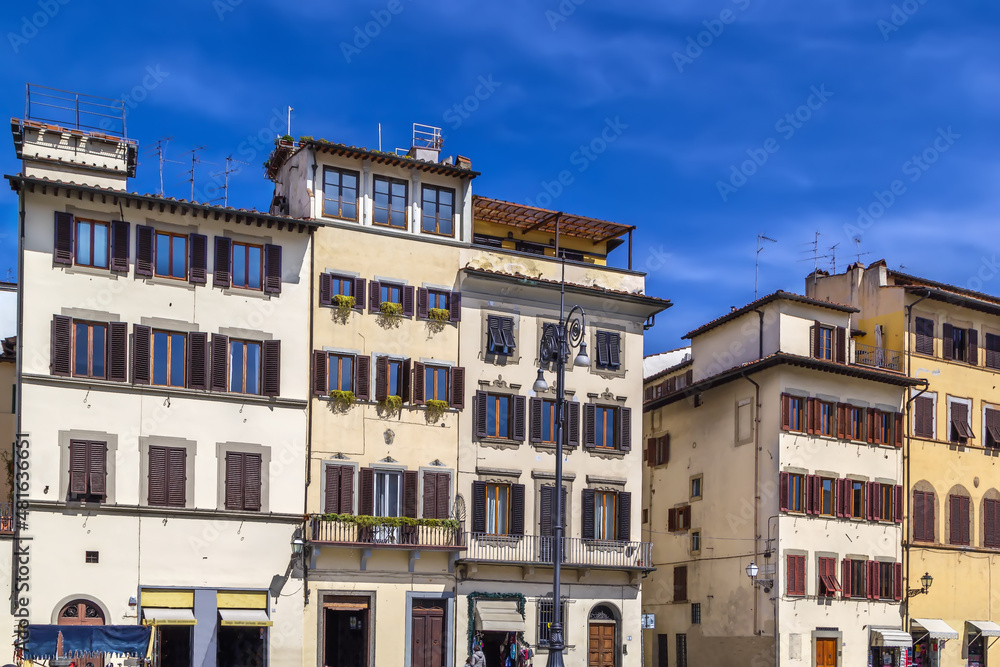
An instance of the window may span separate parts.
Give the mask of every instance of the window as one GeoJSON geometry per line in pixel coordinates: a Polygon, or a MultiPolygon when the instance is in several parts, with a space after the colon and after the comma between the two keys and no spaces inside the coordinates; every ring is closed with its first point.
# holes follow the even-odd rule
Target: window
{"type": "Polygon", "coordinates": [[[540,403],[541,415],[541,438],[540,442],[553,444],[556,443],[557,432],[556,409],[556,401],[545,399],[541,399],[540,403]]]}
{"type": "Polygon", "coordinates": [[[425,185],[422,189],[422,201],[421,226],[423,232],[449,236],[454,236],[454,190],[425,185]]]}
{"type": "Polygon", "coordinates": [[[833,437],[835,434],[835,415],[836,411],[835,404],[827,402],[815,401],[813,405],[816,412],[814,430],[816,434],[833,437]]]}
{"type": "Polygon", "coordinates": [[[388,302],[402,305],[402,291],[403,289],[401,285],[397,285],[385,283],[379,283],[380,287],[380,302],[388,302]]]}
{"type": "Polygon", "coordinates": [[[254,394],[260,394],[261,346],[259,342],[232,340],[230,344],[230,382],[229,391],[237,393],[254,394]]]}
{"type": "Polygon", "coordinates": [[[873,512],[873,519],[877,521],[894,521],[895,517],[895,502],[896,486],[887,484],[876,483],[872,485],[875,493],[873,512]]]}
{"type": "Polygon", "coordinates": [[[358,173],[334,168],[324,168],[324,204],[323,215],[350,220],[357,220],[358,196],[358,173]]]}
{"type": "Polygon", "coordinates": [[[404,370],[405,360],[385,358],[386,372],[384,379],[386,383],[386,395],[402,397],[404,392],[404,381],[406,377],[404,370]]]}
{"type": "Polygon", "coordinates": [[[699,553],[701,549],[701,536],[700,531],[692,531],[690,534],[690,548],[692,553],[699,553]]]}
{"type": "Polygon", "coordinates": [[[935,494],[931,492],[914,491],[913,496],[912,520],[914,541],[934,542],[935,538],[935,494]]]}
{"type": "Polygon", "coordinates": [[[510,485],[487,483],[486,488],[486,534],[503,535],[508,535],[510,502],[510,485]]]}
{"type": "Polygon", "coordinates": [[[328,354],[328,391],[354,391],[354,367],[355,359],[354,355],[328,354]]]}
{"type": "Polygon", "coordinates": [[[968,357],[969,331],[965,329],[953,326],[949,324],[943,324],[943,358],[958,361],[967,361],[968,357]]]}
{"type": "Polygon", "coordinates": [[[515,241],[515,250],[536,255],[544,255],[546,250],[547,246],[537,243],[522,241],[515,241]]]}
{"type": "Polygon", "coordinates": [[[187,334],[154,330],[153,334],[152,377],[152,384],[162,386],[185,387],[185,367],[187,334]]]}
{"type": "Polygon", "coordinates": [[[857,480],[847,480],[848,489],[850,494],[848,502],[848,518],[865,519],[865,483],[857,480]]]}
{"type": "Polygon", "coordinates": [[[261,474],[262,462],[261,455],[256,453],[227,452],[225,462],[225,508],[229,510],[246,511],[259,511],[261,507],[261,474]]]}
{"type": "Polygon", "coordinates": [[[792,473],[780,473],[779,478],[779,489],[781,506],[780,509],[792,512],[806,512],[806,484],[805,475],[792,473]]]}
{"type": "Polygon", "coordinates": [[[847,406],[848,427],[848,436],[850,440],[862,441],[866,441],[865,426],[865,409],[860,407],[847,406]]]}
{"type": "Polygon", "coordinates": [[[868,561],[862,560],[848,560],[844,561],[847,581],[844,582],[844,586],[845,598],[863,598],[867,597],[867,569],[868,561]]]}
{"type": "Polygon", "coordinates": [[[598,331],[596,335],[597,359],[597,368],[613,370],[618,370],[621,364],[620,359],[620,334],[616,332],[598,331]]]}
{"type": "Polygon", "coordinates": [[[160,276],[181,279],[187,279],[187,261],[188,255],[187,248],[188,236],[166,232],[156,231],[155,236],[155,275],[160,276]]]}
{"type": "Polygon", "coordinates": [[[984,522],[984,546],[990,548],[1000,548],[1000,500],[992,499],[985,499],[983,504],[984,522]]]}
{"type": "Polygon", "coordinates": [[[1000,369],[1000,335],[985,333],[985,363],[986,367],[994,369],[1000,369]]]}
{"type": "Polygon", "coordinates": [[[949,495],[949,519],[950,523],[949,540],[949,544],[962,545],[970,545],[970,500],[969,496],[949,495]]]}
{"type": "Polygon", "coordinates": [[[618,408],[599,406],[595,406],[595,441],[594,446],[598,448],[613,449],[616,447],[616,422],[618,418],[618,408]]]}
{"type": "Polygon", "coordinates": [[[594,539],[611,541],[617,539],[617,493],[613,492],[597,491],[593,494],[595,498],[595,532],[594,539]]]}
{"type": "Polygon", "coordinates": [[[837,480],[830,478],[821,478],[820,483],[820,507],[819,512],[821,516],[835,516],[836,508],[836,494],[835,489],[837,480]]]}
{"type": "MultiPolygon", "coordinates": [[[[540,598],[538,601],[538,635],[538,646],[549,646],[551,623],[553,622],[554,610],[551,597],[547,598],[540,598]]],[[[561,600],[560,605],[560,614],[564,627],[564,641],[566,641],[566,604],[565,600],[561,600]]]]}
{"type": "Polygon", "coordinates": [[[691,525],[691,505],[684,505],[682,506],[668,509],[668,532],[684,531],[690,529],[691,525]]]}
{"type": "Polygon", "coordinates": [[[806,592],[805,587],[805,556],[801,555],[786,555],[786,594],[792,596],[804,596],[806,592]]]}
{"type": "Polygon", "coordinates": [[[834,597],[835,593],[841,591],[841,587],[836,574],[836,559],[831,557],[820,557],[817,559],[818,579],[818,595],[822,597],[834,597]]]}
{"type": "Polygon", "coordinates": [[[652,466],[666,465],[669,461],[670,447],[670,436],[668,434],[660,437],[647,439],[647,465],[652,466]]]}
{"type": "Polygon", "coordinates": [[[736,426],[736,439],[738,444],[749,442],[752,438],[753,432],[753,426],[752,399],[744,399],[739,401],[737,405],[736,426]]]}
{"type": "Polygon", "coordinates": [[[700,499],[702,496],[702,488],[703,478],[700,474],[699,476],[691,478],[690,483],[690,495],[691,499],[700,499]]]}
{"type": "Polygon", "coordinates": [[[428,310],[450,310],[451,292],[438,290],[428,289],[428,310]]]}
{"type": "Polygon", "coordinates": [[[424,370],[425,376],[425,392],[424,401],[434,400],[450,402],[449,394],[450,378],[450,368],[427,365],[424,370]]]}
{"type": "Polygon", "coordinates": [[[186,449],[180,448],[150,446],[148,452],[149,464],[148,481],[148,504],[152,506],[185,507],[186,502],[186,449]]]}
{"type": "Polygon", "coordinates": [[[327,513],[336,514],[354,514],[354,467],[347,465],[337,465],[327,464],[324,468],[325,479],[323,511],[327,513]]]}
{"type": "Polygon", "coordinates": [[[109,226],[107,222],[76,219],[76,227],[75,264],[82,266],[89,266],[97,268],[108,268],[109,244],[109,226]]]}
{"type": "Polygon", "coordinates": [[[375,176],[374,183],[373,224],[405,229],[407,225],[406,207],[407,203],[407,184],[404,180],[375,176]]]}
{"type": "Polygon", "coordinates": [[[107,324],[102,324],[74,321],[74,356],[73,375],[77,377],[106,378],[107,339],[107,324]]]}
{"type": "Polygon", "coordinates": [[[934,330],[935,328],[934,321],[926,318],[915,317],[915,342],[916,352],[920,354],[930,355],[934,355],[934,330]]]}
{"type": "Polygon", "coordinates": [[[688,667],[687,656],[687,649],[686,634],[676,634],[676,645],[677,667],[688,667]]]}
{"type": "Polygon", "coordinates": [[[88,502],[100,502],[106,500],[106,469],[107,447],[105,442],[71,440],[70,446],[69,499],[88,502]]]}
{"type": "Polygon", "coordinates": [[[486,421],[486,437],[511,438],[511,410],[513,401],[511,396],[499,394],[489,394],[487,398],[486,421]]]}
{"type": "Polygon", "coordinates": [[[914,412],[913,434],[917,437],[930,439],[934,439],[934,422],[935,400],[930,396],[919,396],[913,401],[914,412]]]}
{"type": "Polygon", "coordinates": [[[673,602],[684,602],[688,600],[687,583],[687,566],[675,566],[673,572],[673,602]]]}
{"type": "Polygon", "coordinates": [[[395,471],[389,471],[375,470],[373,474],[374,478],[374,509],[373,516],[384,517],[400,517],[400,507],[402,495],[401,490],[402,474],[395,471]]]}
{"type": "Polygon", "coordinates": [[[92,564],[99,563],[99,551],[85,551],[85,563],[92,564]]]}
{"type": "Polygon", "coordinates": [[[878,586],[876,596],[879,599],[895,599],[894,563],[877,561],[874,565],[878,570],[878,586]]]}
{"type": "Polygon", "coordinates": [[[894,416],[893,414],[876,410],[874,414],[875,422],[875,437],[874,441],[878,444],[890,444],[893,442],[892,435],[892,427],[894,416]]]}
{"type": "Polygon", "coordinates": [[[950,416],[950,441],[962,444],[966,443],[969,438],[975,438],[969,422],[969,404],[955,400],[949,400],[950,416]]]}
{"type": "Polygon", "coordinates": [[[691,603],[691,624],[701,624],[701,603],[691,603]]]}
{"type": "Polygon", "coordinates": [[[235,287],[256,290],[262,289],[263,256],[263,247],[259,245],[246,244],[233,241],[232,246],[232,286],[235,287]]]}
{"type": "Polygon", "coordinates": [[[1000,409],[992,408],[985,408],[984,415],[985,446],[989,448],[1000,448],[1000,409]]]}
{"type": "Polygon", "coordinates": [[[795,431],[802,432],[806,432],[806,424],[805,411],[806,399],[800,397],[783,394],[781,398],[782,402],[782,426],[783,430],[795,431]]]}
{"type": "Polygon", "coordinates": [[[354,285],[355,279],[351,277],[334,275],[331,275],[332,285],[331,295],[354,296],[354,285]]]}
{"type": "Polygon", "coordinates": [[[487,353],[504,356],[508,356],[512,354],[515,348],[515,341],[513,333],[513,327],[514,323],[513,318],[490,315],[487,318],[487,353]]]}
{"type": "Polygon", "coordinates": [[[834,353],[833,349],[834,343],[834,327],[822,326],[817,325],[817,329],[814,335],[817,345],[814,351],[815,357],[819,359],[832,361],[834,358],[834,353]]]}

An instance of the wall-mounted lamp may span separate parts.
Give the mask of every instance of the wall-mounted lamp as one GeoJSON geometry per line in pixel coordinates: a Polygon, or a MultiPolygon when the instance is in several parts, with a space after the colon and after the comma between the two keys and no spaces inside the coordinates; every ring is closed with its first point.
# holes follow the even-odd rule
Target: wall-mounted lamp
{"type": "Polygon", "coordinates": [[[921,588],[915,589],[908,589],[906,599],[921,594],[926,594],[933,583],[933,577],[926,572],[920,579],[921,588]]]}
{"type": "Polygon", "coordinates": [[[769,593],[773,586],[773,579],[756,579],[759,572],[759,568],[752,560],[746,568],[746,573],[748,577],[752,579],[754,585],[763,587],[765,593],[769,593]]]}

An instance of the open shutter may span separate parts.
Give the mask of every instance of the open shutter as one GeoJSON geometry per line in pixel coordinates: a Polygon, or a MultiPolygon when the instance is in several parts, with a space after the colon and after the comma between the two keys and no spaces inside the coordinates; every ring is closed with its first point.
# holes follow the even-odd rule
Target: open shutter
{"type": "Polygon", "coordinates": [[[340,498],[339,505],[341,514],[354,514],[353,506],[354,504],[354,469],[350,466],[340,466],[340,498]]]}
{"type": "Polygon", "coordinates": [[[135,324],[133,328],[132,361],[132,384],[150,384],[151,378],[151,328],[148,326],[135,324]]]}
{"type": "Polygon", "coordinates": [[[873,408],[867,408],[867,420],[866,418],[867,425],[867,443],[874,443],[875,439],[876,417],[876,410],[873,408]]]}
{"type": "Polygon", "coordinates": [[[842,569],[842,576],[841,580],[842,586],[842,597],[845,599],[850,599],[852,590],[851,561],[847,559],[841,561],[842,569]]]}
{"type": "Polygon", "coordinates": [[[812,336],[812,356],[815,358],[821,358],[821,352],[822,328],[820,321],[816,320],[811,330],[812,336]]]}
{"type": "Polygon", "coordinates": [[[631,417],[631,408],[624,407],[620,409],[619,430],[619,447],[621,451],[631,451],[632,422],[631,417]]]}
{"type": "Polygon", "coordinates": [[[143,225],[137,225],[136,230],[136,248],[135,275],[138,277],[152,277],[154,265],[154,231],[152,227],[143,225]]]}
{"type": "Polygon", "coordinates": [[[61,376],[70,376],[72,371],[72,318],[55,314],[51,327],[50,358],[50,371],[52,375],[61,376]]]}
{"type": "Polygon", "coordinates": [[[815,398],[808,398],[806,401],[806,432],[809,434],[815,434],[816,430],[817,414],[818,410],[817,401],[815,398]]]}
{"type": "Polygon", "coordinates": [[[785,472],[779,472],[779,510],[784,511],[788,511],[789,497],[789,474],[785,472]]]}
{"type": "Polygon", "coordinates": [[[375,400],[379,402],[385,401],[388,395],[388,381],[389,377],[388,362],[388,358],[384,356],[376,357],[375,367],[376,365],[376,377],[375,400]]]}
{"type": "Polygon", "coordinates": [[[106,469],[107,447],[105,442],[90,442],[87,447],[88,453],[88,474],[89,490],[90,494],[97,496],[105,497],[106,493],[106,469]]]}
{"type": "Polygon", "coordinates": [[[847,406],[842,403],[837,403],[837,425],[836,429],[837,437],[842,439],[847,438],[847,406]]]}
{"type": "Polygon", "coordinates": [[[355,298],[355,310],[362,311],[365,309],[367,290],[367,281],[362,278],[358,277],[353,279],[353,295],[355,298]]]}
{"type": "Polygon", "coordinates": [[[280,395],[280,340],[265,340],[262,344],[262,395],[275,397],[280,395]]]}
{"type": "Polygon", "coordinates": [[[472,481],[472,532],[480,534],[485,533],[486,529],[486,483],[481,481],[472,481]]]}
{"type": "Polygon", "coordinates": [[[403,472],[403,516],[416,519],[418,515],[417,512],[417,501],[418,471],[407,470],[403,472]]]}
{"type": "Polygon", "coordinates": [[[879,599],[880,595],[881,572],[880,563],[873,560],[871,563],[871,571],[869,589],[871,592],[870,597],[873,599],[879,599]]]}
{"type": "Polygon", "coordinates": [[[209,340],[207,332],[189,332],[188,337],[188,360],[187,387],[193,389],[207,390],[209,386],[209,340]]]}
{"type": "Polygon", "coordinates": [[[596,445],[596,405],[592,403],[584,404],[584,419],[585,423],[584,434],[584,448],[594,448],[596,445]]]}
{"type": "Polygon", "coordinates": [[[341,514],[340,501],[341,496],[340,491],[341,466],[336,465],[327,465],[325,468],[324,512],[331,514],[341,514]]]}
{"type": "Polygon", "coordinates": [[[644,455],[644,459],[648,467],[655,467],[655,458],[657,439],[655,438],[648,438],[644,455]]]}
{"type": "Polygon", "coordinates": [[[510,535],[520,536],[524,535],[525,503],[525,486],[522,484],[512,484],[510,488],[511,490],[511,510],[510,514],[511,518],[510,531],[510,535]]]}
{"type": "Polygon", "coordinates": [[[429,293],[427,288],[421,288],[417,288],[416,295],[416,307],[417,317],[422,318],[427,318],[429,314],[429,293]]]}
{"type": "Polygon", "coordinates": [[[210,373],[211,379],[211,390],[223,392],[227,391],[229,345],[228,336],[213,333],[212,338],[211,365],[210,373]]]}
{"type": "Polygon", "coordinates": [[[894,501],[894,522],[898,524],[902,524],[903,518],[904,488],[900,485],[895,485],[894,490],[895,494],[894,501]]]}
{"type": "Polygon", "coordinates": [[[790,414],[791,410],[790,405],[790,396],[787,394],[781,394],[781,430],[790,430],[790,414]]]}
{"type": "Polygon", "coordinates": [[[625,542],[630,541],[631,503],[631,492],[619,492],[618,495],[617,539],[625,542]]]}
{"type": "Polygon", "coordinates": [[[811,476],[811,487],[812,491],[811,504],[812,514],[817,515],[821,514],[822,504],[822,479],[817,475],[811,476]]]}
{"type": "Polygon", "coordinates": [[[192,233],[190,236],[190,261],[189,280],[192,284],[199,284],[203,285],[207,283],[207,272],[208,268],[207,253],[207,236],[202,234],[192,233]]]}
{"type": "Polygon", "coordinates": [[[184,507],[186,503],[186,448],[170,448],[167,450],[168,460],[167,499],[167,504],[173,507],[184,507]]]}
{"type": "Polygon", "coordinates": [[[837,495],[836,496],[837,516],[841,518],[848,516],[847,510],[850,493],[847,485],[849,480],[842,478],[836,480],[837,495]]]}
{"type": "Polygon", "coordinates": [[[439,518],[437,514],[437,503],[436,499],[437,491],[438,477],[437,473],[425,471],[423,475],[422,514],[422,519],[435,519],[439,518]]]}
{"type": "Polygon", "coordinates": [[[412,364],[410,359],[405,359],[402,364],[401,369],[402,376],[401,380],[402,388],[402,393],[401,398],[404,403],[409,403],[411,400],[411,381],[412,377],[411,372],[412,364]]]}
{"type": "Polygon", "coordinates": [[[264,292],[267,293],[277,294],[281,292],[282,282],[282,249],[280,245],[266,244],[264,250],[264,292]]]}
{"type": "Polygon", "coordinates": [[[369,282],[368,297],[368,304],[370,312],[380,312],[381,296],[381,286],[379,281],[373,281],[369,282]]]}
{"type": "Polygon", "coordinates": [[[401,289],[402,313],[403,317],[412,317],[414,314],[414,286],[403,286],[401,289]]]}
{"type": "Polygon", "coordinates": [[[967,345],[968,353],[967,358],[969,363],[972,365],[978,365],[978,351],[979,347],[978,340],[978,330],[971,328],[967,330],[968,347],[967,345]]]}
{"type": "Polygon", "coordinates": [[[231,510],[242,510],[244,506],[244,492],[245,484],[244,475],[243,454],[238,452],[226,452],[226,459],[225,488],[225,508],[231,510]]]}
{"type": "Polygon", "coordinates": [[[582,515],[581,538],[585,540],[593,540],[595,536],[595,493],[593,489],[583,489],[582,494],[582,515]]]}
{"type": "Polygon", "coordinates": [[[89,464],[88,455],[88,443],[83,441],[71,441],[70,446],[70,479],[69,490],[71,494],[83,495],[87,493],[87,476],[89,464]]]}
{"type": "Polygon", "coordinates": [[[525,441],[526,433],[526,397],[517,395],[513,397],[513,420],[512,439],[521,442],[525,441]]]}
{"type": "Polygon", "coordinates": [[[356,376],[355,391],[355,395],[358,400],[369,400],[371,395],[370,385],[371,383],[371,366],[370,357],[366,355],[358,355],[355,359],[355,370],[356,376]]]}
{"type": "Polygon", "coordinates": [[[540,443],[542,439],[542,399],[532,397],[529,401],[530,425],[529,429],[530,435],[529,439],[531,443],[540,443]]]}
{"type": "Polygon", "coordinates": [[[244,455],[244,509],[248,511],[260,511],[262,505],[261,501],[262,493],[262,460],[260,454],[248,453],[244,455]]]}
{"type": "Polygon", "coordinates": [[[575,401],[565,403],[568,413],[567,417],[568,427],[568,437],[565,444],[571,447],[578,447],[580,444],[580,403],[575,401]]]}
{"type": "Polygon", "coordinates": [[[167,504],[167,450],[162,447],[150,447],[148,451],[148,471],[147,484],[148,490],[147,503],[151,505],[162,506],[167,504]]]}
{"type": "Polygon", "coordinates": [[[836,327],[836,345],[835,358],[837,362],[842,364],[847,362],[847,342],[846,329],[843,327],[836,327]]]}
{"type": "Polygon", "coordinates": [[[903,413],[895,413],[894,417],[893,436],[893,443],[896,448],[901,448],[903,444],[903,413]]]}
{"type": "Polygon", "coordinates": [[[893,599],[897,601],[901,601],[903,596],[902,584],[903,580],[902,571],[902,563],[897,562],[893,564],[893,599]]]}
{"type": "Polygon", "coordinates": [[[954,326],[945,322],[942,327],[942,355],[944,359],[954,359],[954,326]]]}
{"type": "MultiPolygon", "coordinates": [[[[330,274],[325,272],[320,274],[319,279],[319,305],[331,306],[333,302],[333,276],[330,274]]],[[[355,306],[357,303],[357,299],[355,299],[355,306]]]]}
{"type": "Polygon", "coordinates": [[[425,402],[425,383],[426,369],[425,365],[419,362],[413,362],[413,369],[412,403],[419,406],[425,402]]]}
{"type": "Polygon", "coordinates": [[[216,236],[215,239],[215,251],[214,264],[213,285],[216,287],[229,288],[231,284],[231,241],[229,238],[216,236]]]}
{"type": "Polygon", "coordinates": [[[477,390],[476,395],[476,402],[475,429],[477,438],[484,438],[488,437],[487,420],[488,393],[477,390]]]}
{"type": "Polygon", "coordinates": [[[678,527],[678,515],[677,508],[668,508],[668,532],[673,532],[677,531],[678,527]]]}
{"type": "Polygon", "coordinates": [[[358,515],[365,516],[370,516],[374,514],[374,470],[370,468],[361,468],[359,473],[360,479],[360,489],[359,498],[358,515]]]}
{"type": "Polygon", "coordinates": [[[465,401],[465,371],[464,367],[453,367],[451,370],[451,407],[457,409],[464,409],[465,401]]]}
{"type": "Polygon", "coordinates": [[[320,350],[314,350],[312,362],[312,390],[314,395],[319,396],[327,394],[328,390],[328,362],[329,356],[327,352],[320,350]]]}
{"type": "Polygon", "coordinates": [[[461,320],[462,305],[461,292],[456,291],[451,293],[449,303],[449,322],[460,322],[461,320]]]}
{"type": "Polygon", "coordinates": [[[117,273],[128,273],[129,267],[129,248],[130,224],[126,221],[116,220],[111,222],[111,238],[110,271],[117,273]]]}
{"type": "Polygon", "coordinates": [[[112,381],[126,382],[128,378],[127,351],[128,343],[127,322],[109,322],[108,327],[108,379],[112,381]]]}
{"type": "Polygon", "coordinates": [[[72,215],[68,213],[56,211],[54,218],[54,235],[53,258],[54,263],[58,265],[72,265],[73,261],[73,240],[74,220],[72,215]]]}

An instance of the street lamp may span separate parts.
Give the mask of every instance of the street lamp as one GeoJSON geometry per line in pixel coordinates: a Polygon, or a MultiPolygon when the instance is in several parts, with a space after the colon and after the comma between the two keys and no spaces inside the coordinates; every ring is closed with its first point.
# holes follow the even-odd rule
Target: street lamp
{"type": "Polygon", "coordinates": [[[921,588],[915,589],[907,589],[907,599],[914,596],[927,593],[933,582],[933,577],[927,572],[920,578],[921,588]]]}
{"type": "Polygon", "coordinates": [[[759,568],[752,560],[745,570],[748,577],[752,579],[753,585],[762,587],[766,593],[769,593],[773,585],[773,579],[762,579],[758,580],[757,576],[759,572],[759,568]]]}
{"type": "MultiPolygon", "coordinates": [[[[589,368],[590,360],[587,354],[585,338],[585,311],[576,305],[565,315],[565,279],[561,283],[559,323],[547,325],[544,329],[541,341],[539,360],[540,366],[533,388],[536,393],[546,392],[549,388],[544,376],[544,366],[554,363],[556,372],[556,456],[554,510],[554,535],[552,552],[553,564],[553,610],[547,663],[548,667],[563,667],[563,653],[565,649],[563,632],[560,587],[564,527],[562,520],[563,450],[564,446],[566,405],[564,386],[566,366],[572,349],[579,349],[573,365],[589,368]]],[[[563,275],[566,269],[563,263],[563,275]]]]}

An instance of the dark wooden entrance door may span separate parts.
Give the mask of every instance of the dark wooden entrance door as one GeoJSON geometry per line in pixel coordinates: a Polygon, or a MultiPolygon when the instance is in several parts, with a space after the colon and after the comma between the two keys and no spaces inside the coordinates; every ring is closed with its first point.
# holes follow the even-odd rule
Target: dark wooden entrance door
{"type": "MultiPolygon", "coordinates": [[[[57,621],[58,625],[77,626],[95,626],[104,625],[104,618],[103,613],[97,605],[90,601],[84,600],[74,600],[63,607],[57,621]]],[[[104,663],[104,655],[99,653],[92,654],[88,653],[77,657],[77,664],[83,667],[101,667],[104,663]]]]}
{"type": "Polygon", "coordinates": [[[590,622],[589,627],[589,652],[588,667],[615,667],[615,633],[616,625],[612,623],[598,623],[590,622]]]}
{"type": "Polygon", "coordinates": [[[837,640],[832,638],[818,638],[816,641],[816,667],[837,667],[837,640]]]}
{"type": "Polygon", "coordinates": [[[415,600],[413,604],[411,635],[412,639],[411,652],[411,667],[443,667],[445,654],[444,621],[444,607],[442,602],[431,600],[415,600]]]}

